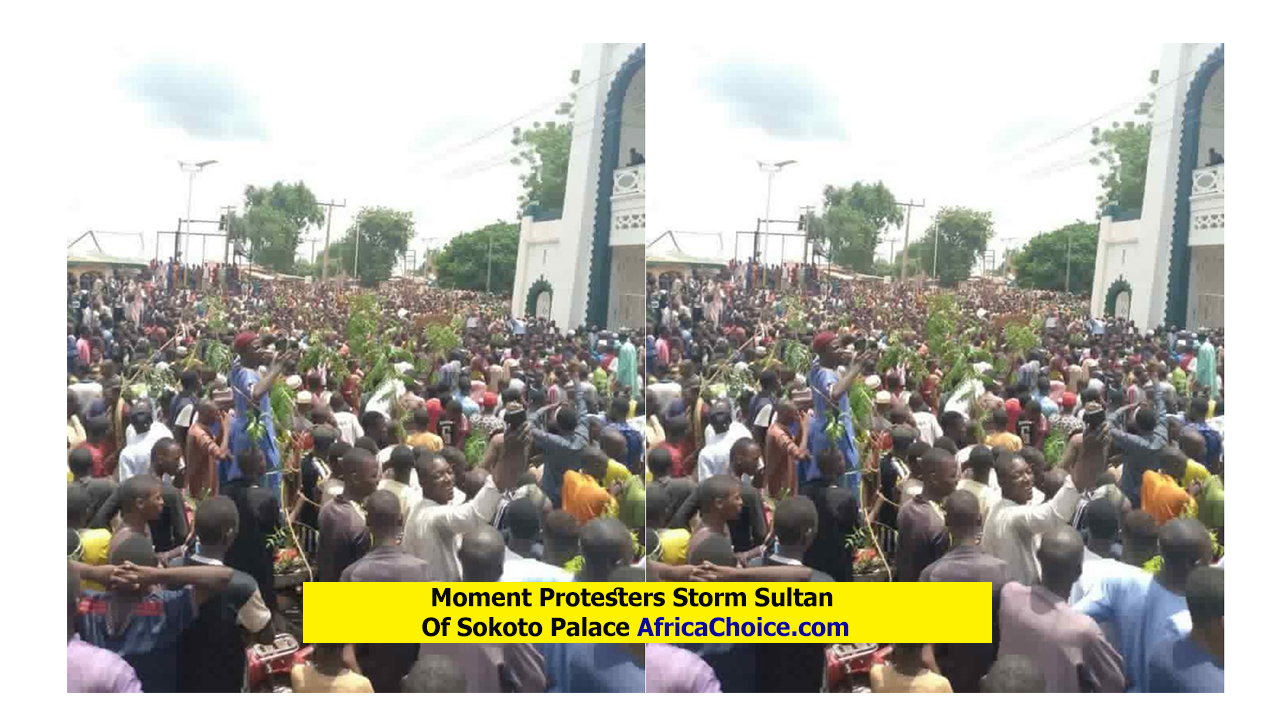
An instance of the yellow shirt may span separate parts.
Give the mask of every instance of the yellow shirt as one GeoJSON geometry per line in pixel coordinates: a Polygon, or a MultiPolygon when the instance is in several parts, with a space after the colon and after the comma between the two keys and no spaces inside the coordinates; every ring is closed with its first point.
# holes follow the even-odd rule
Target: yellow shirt
{"type": "Polygon", "coordinates": [[[874,665],[870,672],[870,683],[872,691],[876,693],[953,693],[949,681],[943,676],[928,670],[916,675],[906,675],[897,671],[890,662],[882,665],[874,665]]]}
{"type": "Polygon", "coordinates": [[[1194,460],[1188,459],[1185,473],[1182,480],[1182,486],[1189,489],[1193,483],[1206,481],[1210,474],[1206,467],[1194,460]]]}
{"type": "Polygon", "coordinates": [[[609,459],[604,484],[606,488],[610,487],[616,482],[626,482],[632,475],[625,465],[614,460],[609,459]]]}
{"type": "Polygon", "coordinates": [[[692,534],[686,529],[665,529],[658,531],[659,549],[659,562],[671,565],[684,565],[687,561],[688,545],[692,534]]]}
{"type": "Polygon", "coordinates": [[[346,669],[338,675],[332,676],[320,673],[310,664],[294,665],[291,671],[291,685],[294,693],[373,693],[374,691],[369,680],[364,676],[346,669]]]}
{"type": "MultiPolygon", "coordinates": [[[[109,552],[109,547],[112,534],[108,529],[80,529],[79,532],[81,548],[81,557],[80,561],[88,565],[99,566],[107,564],[109,552]]],[[[100,584],[92,581],[84,581],[84,588],[101,591],[106,590],[100,584]]]]}
{"type": "Polygon", "coordinates": [[[985,438],[985,444],[989,447],[998,447],[1011,452],[1017,452],[1021,450],[1022,446],[1022,442],[1020,437],[1012,433],[1006,432],[1001,432],[989,435],[985,438]]]}
{"type": "Polygon", "coordinates": [[[443,441],[440,436],[428,431],[424,431],[407,436],[406,444],[412,447],[423,447],[432,452],[440,452],[443,448],[443,441]]]}

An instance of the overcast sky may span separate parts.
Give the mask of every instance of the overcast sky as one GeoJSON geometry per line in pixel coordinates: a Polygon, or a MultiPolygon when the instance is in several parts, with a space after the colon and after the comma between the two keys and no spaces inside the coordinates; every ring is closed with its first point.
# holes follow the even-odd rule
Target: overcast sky
{"type": "MultiPolygon", "coordinates": [[[[1129,119],[1161,57],[1159,44],[1067,45],[970,42],[948,45],[914,43],[909,39],[873,46],[854,41],[842,46],[796,40],[745,45],[663,46],[653,52],[647,141],[650,163],[647,213],[651,240],[668,230],[723,233],[724,249],[716,238],[678,235],[681,248],[690,254],[732,256],[735,230],[752,230],[766,205],[766,178],[755,162],[799,161],[781,171],[773,182],[772,215],[778,219],[796,219],[803,204],[821,205],[823,185],[883,180],[899,200],[926,201],[912,213],[912,241],[918,238],[939,206],[961,205],[993,212],[996,238],[1025,239],[1078,219],[1093,220],[1098,170],[1086,162],[1090,151],[1088,127],[1038,150],[1033,149],[1122,104],[1106,121],[1129,119]]],[[[788,240],[787,259],[800,258],[800,241],[788,240]]],[[[738,256],[747,257],[750,239],[745,237],[738,256]]],[[[775,263],[780,244],[773,244],[768,255],[775,263]]],[[[665,239],[653,250],[669,250],[665,239]]],[[[901,240],[903,228],[888,233],[901,240]]]]}
{"type": "MultiPolygon", "coordinates": [[[[569,90],[569,76],[580,60],[582,45],[498,39],[486,42],[417,25],[364,27],[344,21],[254,33],[252,23],[224,18],[203,28],[203,43],[171,30],[161,34],[139,22],[91,28],[60,41],[61,61],[40,77],[44,109],[25,141],[50,148],[55,157],[33,164],[34,181],[48,184],[50,194],[41,234],[70,241],[87,229],[143,232],[147,249],[139,252],[137,239],[115,238],[102,242],[109,253],[153,256],[156,229],[172,230],[186,210],[188,183],[177,161],[219,160],[195,179],[192,217],[216,220],[219,205],[241,204],[245,185],[302,180],[323,200],[346,201],[347,209],[334,209],[332,238],[339,239],[361,205],[383,205],[414,212],[418,237],[445,239],[494,221],[515,219],[519,169],[510,164],[512,130],[506,127],[479,141],[470,142],[525,112],[535,111],[525,122],[553,118],[553,108],[569,90]]],[[[221,257],[221,244],[210,241],[209,258],[221,257]]],[[[304,236],[319,238],[316,253],[323,247],[323,227],[304,236]]],[[[193,240],[191,255],[199,258],[199,240],[193,240]]],[[[172,253],[171,235],[160,252],[172,253]]]]}

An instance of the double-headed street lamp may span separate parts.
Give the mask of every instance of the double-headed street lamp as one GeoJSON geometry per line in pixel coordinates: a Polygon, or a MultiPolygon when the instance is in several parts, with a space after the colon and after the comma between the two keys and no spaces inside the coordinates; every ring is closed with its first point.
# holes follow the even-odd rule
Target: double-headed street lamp
{"type": "MultiPolygon", "coordinates": [[[[179,160],[180,170],[189,174],[189,184],[187,208],[185,218],[189,243],[189,230],[194,179],[196,175],[206,167],[217,163],[217,160],[208,160],[191,164],[179,160]]],[[[177,255],[177,238],[175,238],[175,255],[177,255]]],[[[183,251],[184,258],[186,253],[186,248],[184,244],[183,251]]]]}
{"type": "Polygon", "coordinates": [[[764,253],[766,261],[767,259],[767,248],[770,216],[771,210],[771,202],[772,184],[774,176],[783,168],[789,165],[795,164],[798,161],[792,160],[788,160],[776,163],[768,163],[761,161],[757,161],[759,169],[768,174],[766,204],[766,209],[764,217],[765,235],[765,248],[764,253]]]}

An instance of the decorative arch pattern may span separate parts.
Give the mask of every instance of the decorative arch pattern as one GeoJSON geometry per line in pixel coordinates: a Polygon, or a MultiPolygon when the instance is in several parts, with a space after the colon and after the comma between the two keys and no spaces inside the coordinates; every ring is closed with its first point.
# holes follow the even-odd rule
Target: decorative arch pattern
{"type": "Polygon", "coordinates": [[[609,243],[612,202],[613,174],[619,163],[623,103],[626,92],[635,74],[645,65],[645,47],[642,43],[627,59],[618,70],[606,97],[602,146],[597,187],[586,310],[586,324],[601,327],[607,326],[608,302],[608,279],[612,255],[609,243]]]}
{"type": "Polygon", "coordinates": [[[1199,141],[1203,98],[1212,78],[1224,65],[1224,45],[1219,45],[1204,61],[1189,85],[1184,104],[1180,151],[1175,195],[1169,269],[1164,318],[1165,325],[1182,327],[1186,323],[1190,269],[1189,233],[1190,229],[1190,197],[1193,171],[1199,154],[1199,141]]]}
{"type": "Polygon", "coordinates": [[[525,313],[526,317],[535,317],[538,297],[545,291],[554,295],[553,289],[550,283],[546,280],[544,276],[540,276],[531,286],[527,295],[525,313]]]}
{"type": "Polygon", "coordinates": [[[1132,287],[1122,276],[1111,284],[1106,295],[1104,307],[1104,315],[1107,317],[1114,317],[1118,297],[1121,292],[1129,292],[1132,298],[1132,287]]]}

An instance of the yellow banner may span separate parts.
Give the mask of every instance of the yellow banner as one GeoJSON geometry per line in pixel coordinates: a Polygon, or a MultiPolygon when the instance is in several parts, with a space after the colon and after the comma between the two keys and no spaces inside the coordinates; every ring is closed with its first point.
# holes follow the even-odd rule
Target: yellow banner
{"type": "Polygon", "coordinates": [[[309,583],[304,584],[304,643],[545,642],[733,642],[786,643],[918,642],[991,643],[992,589],[987,583],[309,583]]]}

